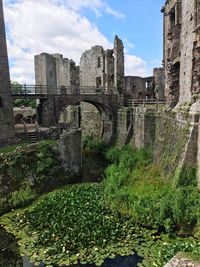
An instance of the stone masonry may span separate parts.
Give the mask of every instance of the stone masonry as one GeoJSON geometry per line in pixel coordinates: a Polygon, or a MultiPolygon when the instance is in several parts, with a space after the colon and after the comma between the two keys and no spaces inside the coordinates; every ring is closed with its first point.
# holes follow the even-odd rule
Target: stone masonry
{"type": "Polygon", "coordinates": [[[58,144],[60,155],[63,167],[64,167],[65,171],[68,175],[74,177],[72,176],[80,177],[82,172],[82,161],[81,140],[81,130],[76,128],[73,129],[69,130],[67,130],[63,129],[63,131],[60,137],[58,144]]]}
{"type": "MultiPolygon", "coordinates": [[[[166,80],[165,93],[166,98],[171,106],[173,107],[177,105],[177,107],[184,105],[186,103],[193,103],[198,100],[200,80],[199,62],[200,54],[200,2],[197,0],[167,0],[162,10],[164,17],[164,64],[166,80]]],[[[200,112],[200,105],[195,105],[195,110],[200,112]]]]}
{"type": "Polygon", "coordinates": [[[164,68],[154,68],[153,73],[153,75],[155,79],[155,97],[158,99],[165,99],[165,75],[164,68]]]}
{"type": "MultiPolygon", "coordinates": [[[[154,83],[161,85],[161,75],[152,76],[143,78],[134,76],[124,76],[124,48],[122,40],[117,35],[114,40],[114,44],[113,49],[109,49],[105,50],[102,46],[97,45],[86,51],[82,55],[80,59],[80,67],[75,65],[75,62],[66,58],[59,54],[52,54],[44,53],[35,56],[35,73],[36,85],[44,85],[48,87],[48,94],[57,94],[61,93],[62,87],[70,87],[80,88],[82,93],[95,93],[91,90],[95,90],[107,94],[119,94],[128,99],[133,98],[155,98],[154,87],[154,83]]],[[[160,88],[156,90],[160,90],[160,88]]]]}
{"type": "Polygon", "coordinates": [[[35,56],[35,74],[36,84],[39,85],[47,86],[48,94],[60,94],[63,87],[76,86],[74,87],[79,86],[79,67],[77,67],[74,61],[67,58],[63,58],[63,56],[59,54],[53,54],[51,55],[47,53],[43,53],[35,56]]]}
{"type": "Polygon", "coordinates": [[[124,83],[124,95],[125,99],[138,99],[155,98],[155,93],[154,78],[153,76],[145,78],[134,76],[125,76],[124,83]]]}
{"type": "Polygon", "coordinates": [[[7,143],[8,140],[14,138],[14,129],[13,108],[12,99],[11,95],[10,86],[10,79],[8,63],[7,48],[6,44],[5,27],[4,23],[3,6],[2,0],[0,0],[0,145],[7,143]]]}

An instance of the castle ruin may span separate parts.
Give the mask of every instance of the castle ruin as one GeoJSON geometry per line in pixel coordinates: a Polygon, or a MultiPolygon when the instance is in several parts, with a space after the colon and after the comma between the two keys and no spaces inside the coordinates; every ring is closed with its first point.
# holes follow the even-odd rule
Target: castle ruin
{"type": "Polygon", "coordinates": [[[159,73],[160,69],[154,69],[155,81],[154,76],[144,78],[135,76],[125,76],[124,71],[124,48],[123,43],[117,35],[114,40],[114,48],[105,50],[102,46],[97,45],[86,51],[82,55],[80,59],[80,66],[76,66],[74,61],[66,58],[59,54],[51,54],[44,53],[35,56],[35,75],[36,85],[40,85],[47,86],[49,94],[53,94],[60,93],[62,88],[72,87],[76,88],[80,87],[80,92],[92,91],[95,88],[106,94],[114,94],[123,95],[125,99],[135,98],[138,99],[153,98],[158,97],[159,99],[164,96],[164,86],[160,81],[158,85],[160,77],[159,73]],[[157,94],[156,96],[154,90],[157,83],[157,94]]]}
{"type": "MultiPolygon", "coordinates": [[[[196,0],[167,0],[162,10],[164,18],[164,63],[166,83],[165,90],[165,95],[167,100],[172,107],[179,106],[189,103],[192,105],[197,100],[200,89],[200,60],[199,62],[200,54],[200,2],[196,0]]],[[[190,109],[194,111],[199,110],[197,103],[190,109]]]]}

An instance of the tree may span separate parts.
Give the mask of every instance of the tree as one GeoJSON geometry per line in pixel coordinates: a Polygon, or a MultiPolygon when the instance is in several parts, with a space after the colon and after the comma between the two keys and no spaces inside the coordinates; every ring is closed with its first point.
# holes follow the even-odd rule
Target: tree
{"type": "MultiPolygon", "coordinates": [[[[36,100],[30,99],[15,99],[13,103],[14,107],[19,107],[23,106],[27,107],[36,108],[36,100]]],[[[13,94],[21,94],[25,93],[25,89],[24,91],[22,84],[21,86],[18,82],[13,82],[12,80],[11,85],[11,89],[13,94]]]]}

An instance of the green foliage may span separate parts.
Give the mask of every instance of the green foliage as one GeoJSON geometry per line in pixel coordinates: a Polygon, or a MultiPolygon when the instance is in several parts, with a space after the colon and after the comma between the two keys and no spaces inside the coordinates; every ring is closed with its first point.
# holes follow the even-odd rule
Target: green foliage
{"type": "Polygon", "coordinates": [[[13,152],[16,148],[23,146],[25,146],[29,143],[24,141],[23,143],[12,145],[7,146],[3,147],[0,148],[0,154],[2,153],[6,154],[5,153],[13,152]]]}
{"type": "Polygon", "coordinates": [[[21,253],[29,256],[32,261],[38,263],[42,260],[48,265],[55,264],[68,266],[72,264],[74,265],[79,262],[83,264],[88,263],[95,263],[98,267],[102,264],[105,258],[113,258],[117,255],[133,255],[135,250],[145,235],[147,239],[151,239],[151,232],[144,229],[142,230],[134,226],[131,221],[123,218],[117,213],[110,210],[104,203],[102,191],[100,186],[96,184],[85,184],[66,187],[64,190],[58,190],[43,197],[28,209],[9,214],[0,219],[2,224],[6,225],[6,229],[16,235],[19,241],[21,253]]]}
{"type": "Polygon", "coordinates": [[[179,174],[175,174],[173,178],[173,186],[178,187],[193,185],[191,186],[197,186],[197,178],[196,174],[197,170],[195,167],[183,167],[181,171],[177,170],[177,173],[179,174]]]}
{"type": "Polygon", "coordinates": [[[183,185],[175,189],[170,182],[170,181],[161,176],[161,172],[158,166],[151,164],[151,155],[150,150],[138,150],[128,147],[126,147],[121,150],[116,148],[108,150],[107,156],[113,163],[106,169],[104,183],[104,192],[107,203],[113,208],[125,215],[129,216],[131,215],[135,223],[140,226],[144,227],[162,230],[170,233],[177,232],[186,233],[194,228],[199,220],[200,208],[200,202],[198,190],[193,186],[195,178],[194,179],[195,170],[187,170],[180,179],[179,185],[183,185]]]}
{"type": "MultiPolygon", "coordinates": [[[[36,100],[30,99],[18,99],[14,100],[14,104],[13,102],[14,107],[19,107],[23,106],[28,107],[36,108],[36,100]]],[[[24,94],[25,92],[25,90],[23,88],[19,83],[15,82],[11,82],[11,85],[12,93],[17,94],[24,94]]]]}
{"type": "Polygon", "coordinates": [[[28,204],[33,200],[35,199],[35,195],[33,191],[30,186],[31,185],[27,185],[24,187],[20,188],[20,189],[13,192],[12,192],[10,197],[8,201],[11,205],[13,207],[15,207],[24,206],[28,204]]]}
{"type": "Polygon", "coordinates": [[[107,145],[102,141],[98,140],[94,140],[91,136],[88,136],[84,137],[84,138],[82,142],[82,146],[84,150],[90,150],[94,152],[103,154],[105,153],[107,149],[107,145]]]}
{"type": "Polygon", "coordinates": [[[179,252],[181,251],[180,257],[188,258],[192,258],[194,260],[200,260],[200,245],[199,241],[191,237],[189,238],[178,238],[170,239],[169,236],[161,234],[163,235],[156,237],[155,235],[154,239],[145,240],[138,249],[138,252],[140,256],[144,257],[142,264],[138,264],[138,266],[145,267],[152,267],[156,266],[160,267],[163,266],[179,252]]]}
{"type": "Polygon", "coordinates": [[[19,251],[16,240],[15,239],[13,235],[11,235],[4,230],[2,226],[0,226],[0,266],[3,267],[22,267],[23,265],[22,258],[19,252],[19,251]]]}
{"type": "Polygon", "coordinates": [[[19,206],[23,206],[25,203],[29,203],[31,199],[35,198],[35,196],[53,189],[57,187],[62,185],[67,182],[66,178],[64,176],[64,171],[61,166],[57,155],[52,146],[53,142],[49,141],[44,141],[33,145],[25,146],[25,145],[17,147],[17,148],[10,152],[6,151],[8,153],[0,153],[0,203],[3,205],[0,205],[0,214],[8,209],[15,208],[19,206]]]}

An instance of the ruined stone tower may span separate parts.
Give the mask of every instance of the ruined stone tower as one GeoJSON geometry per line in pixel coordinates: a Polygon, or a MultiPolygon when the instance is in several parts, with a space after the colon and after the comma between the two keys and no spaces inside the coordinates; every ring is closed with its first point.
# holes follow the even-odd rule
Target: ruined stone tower
{"type": "Polygon", "coordinates": [[[6,42],[5,28],[3,10],[3,5],[2,0],[0,0],[0,145],[7,143],[8,140],[14,138],[14,130],[13,109],[12,98],[10,86],[10,79],[8,63],[7,49],[6,42]]]}
{"type": "Polygon", "coordinates": [[[119,93],[122,93],[122,91],[124,87],[124,48],[122,40],[117,37],[119,36],[116,36],[114,42],[114,81],[115,87],[119,93]]]}

